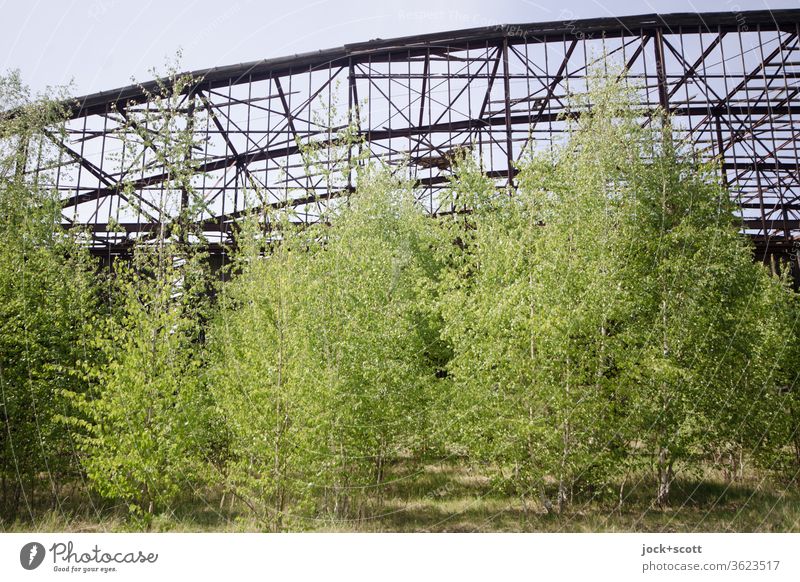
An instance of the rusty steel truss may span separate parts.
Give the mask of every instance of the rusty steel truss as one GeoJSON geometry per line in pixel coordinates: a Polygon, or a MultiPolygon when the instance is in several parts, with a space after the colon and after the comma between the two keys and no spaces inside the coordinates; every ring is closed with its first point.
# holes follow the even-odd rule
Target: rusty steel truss
{"type": "MultiPolygon", "coordinates": [[[[203,203],[192,217],[194,229],[204,232],[213,254],[230,243],[237,220],[254,205],[252,192],[259,192],[258,205],[294,208],[296,221],[317,221],[326,205],[334,204],[355,187],[350,181],[333,187],[323,173],[309,171],[299,143],[333,144],[332,124],[320,120],[320,111],[339,108],[339,124],[356,123],[370,155],[403,169],[417,182],[419,202],[432,214],[445,211],[439,194],[452,174],[452,151],[468,147],[499,186],[513,184],[516,163],[526,146],[547,147],[563,130],[567,94],[586,90],[589,71],[598,66],[623,66],[645,108],[661,107],[671,112],[674,126],[702,157],[720,160],[723,179],[739,207],[743,231],[754,238],[763,257],[775,253],[790,255],[800,232],[800,160],[797,137],[800,130],[800,9],[727,13],[657,15],[498,26],[350,44],[340,48],[193,72],[180,102],[195,138],[187,150],[196,170],[190,186],[203,203]]],[[[134,241],[173,221],[187,201],[185,188],[175,188],[158,155],[157,146],[144,144],[135,165],[125,166],[120,151],[147,132],[130,120],[155,108],[152,95],[160,85],[156,81],[82,97],[73,108],[61,136],[50,134],[60,150],[57,165],[29,170],[50,173],[62,199],[64,224],[88,226],[95,254],[112,256],[127,252],[134,241]]]]}

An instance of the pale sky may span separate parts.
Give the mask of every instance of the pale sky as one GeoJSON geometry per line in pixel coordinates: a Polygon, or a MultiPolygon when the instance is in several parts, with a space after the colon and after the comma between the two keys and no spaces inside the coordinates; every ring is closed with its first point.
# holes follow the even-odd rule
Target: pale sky
{"type": "Polygon", "coordinates": [[[395,0],[391,2],[375,0],[290,0],[275,2],[252,0],[185,0],[178,2],[166,0],[0,0],[0,73],[19,68],[24,81],[35,91],[43,91],[49,86],[73,83],[71,93],[76,96],[111,89],[151,79],[153,66],[163,71],[166,62],[174,61],[177,50],[182,49],[181,70],[194,70],[335,47],[361,41],[484,26],[638,14],[710,11],[733,12],[762,9],[800,8],[800,0],[535,0],[395,0]]]}

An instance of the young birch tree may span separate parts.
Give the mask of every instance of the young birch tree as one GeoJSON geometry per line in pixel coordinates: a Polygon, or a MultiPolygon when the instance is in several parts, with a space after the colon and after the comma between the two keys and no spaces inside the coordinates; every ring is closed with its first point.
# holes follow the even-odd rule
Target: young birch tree
{"type": "Polygon", "coordinates": [[[61,92],[51,97],[32,99],[16,73],[0,79],[0,425],[0,471],[1,489],[0,520],[13,521],[24,507],[26,518],[34,519],[36,508],[48,507],[59,511],[65,495],[61,492],[65,482],[80,479],[80,466],[73,436],[74,424],[65,421],[77,414],[68,395],[85,392],[87,384],[77,372],[80,360],[91,361],[95,355],[87,341],[97,305],[94,263],[81,243],[82,233],[64,231],[61,225],[61,206],[49,172],[35,170],[53,165],[59,159],[54,140],[58,140],[65,115],[61,92]]]}

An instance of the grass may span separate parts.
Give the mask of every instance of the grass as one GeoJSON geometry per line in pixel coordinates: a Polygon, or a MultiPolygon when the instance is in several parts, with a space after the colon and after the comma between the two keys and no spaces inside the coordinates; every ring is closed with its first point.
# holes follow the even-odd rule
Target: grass
{"type": "MultiPolygon", "coordinates": [[[[782,486],[754,472],[735,482],[726,482],[721,475],[709,470],[699,477],[677,478],[673,485],[672,505],[662,511],[651,506],[654,485],[648,477],[635,480],[624,489],[624,501],[620,508],[617,499],[577,499],[562,513],[548,512],[540,499],[526,500],[500,491],[482,471],[456,461],[414,467],[400,463],[393,468],[382,490],[382,500],[372,503],[366,517],[354,520],[308,519],[295,522],[291,528],[306,531],[415,532],[800,532],[800,491],[796,485],[782,486]]],[[[151,531],[197,532],[208,531],[262,531],[262,525],[242,507],[217,491],[209,490],[200,496],[203,500],[179,504],[171,514],[155,516],[146,529],[151,531]]],[[[68,499],[58,511],[47,510],[0,528],[5,531],[112,532],[142,530],[144,526],[128,519],[124,508],[95,500],[78,504],[68,499]]]]}

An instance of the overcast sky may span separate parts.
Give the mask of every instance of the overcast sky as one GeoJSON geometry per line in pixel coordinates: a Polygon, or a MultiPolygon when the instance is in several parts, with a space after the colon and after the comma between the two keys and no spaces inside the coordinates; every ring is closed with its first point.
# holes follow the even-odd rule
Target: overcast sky
{"type": "Polygon", "coordinates": [[[75,96],[115,88],[150,79],[153,66],[162,69],[182,49],[181,70],[192,70],[341,46],[348,43],[447,30],[496,25],[650,13],[714,11],[736,12],[759,9],[800,8],[800,0],[515,0],[397,0],[390,2],[375,0],[288,0],[267,2],[255,0],[10,0],[0,1],[0,73],[19,68],[26,83],[36,91],[73,81],[71,92],[75,96]]]}

